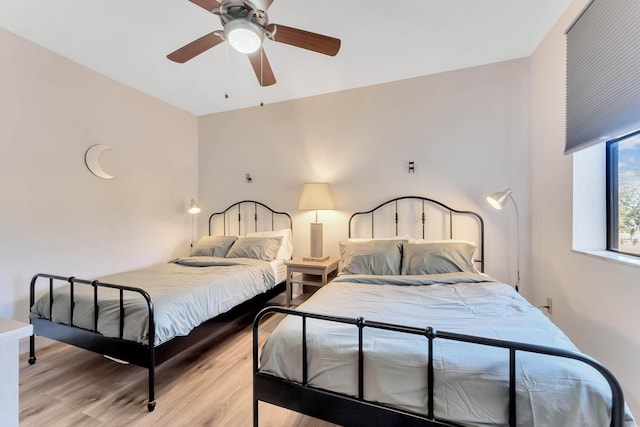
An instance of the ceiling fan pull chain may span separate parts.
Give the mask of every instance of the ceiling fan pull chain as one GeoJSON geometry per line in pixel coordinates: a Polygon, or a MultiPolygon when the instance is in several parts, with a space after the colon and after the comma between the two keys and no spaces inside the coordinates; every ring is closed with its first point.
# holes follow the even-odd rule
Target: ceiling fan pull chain
{"type": "Polygon", "coordinates": [[[260,93],[260,107],[264,106],[263,97],[263,84],[264,80],[263,71],[263,67],[264,51],[262,47],[260,47],[260,75],[261,73],[260,79],[260,83],[259,87],[260,93]]]}
{"type": "Polygon", "coordinates": [[[224,96],[226,100],[227,99],[229,98],[228,90],[229,80],[229,75],[228,68],[229,70],[228,46],[228,42],[225,42],[225,92],[224,96]]]}

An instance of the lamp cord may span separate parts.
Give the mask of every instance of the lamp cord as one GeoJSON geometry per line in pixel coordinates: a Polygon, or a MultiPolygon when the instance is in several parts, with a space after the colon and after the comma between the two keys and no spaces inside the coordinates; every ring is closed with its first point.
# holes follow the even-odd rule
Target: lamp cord
{"type": "Polygon", "coordinates": [[[225,99],[229,99],[229,61],[228,48],[229,42],[225,43],[225,93],[224,95],[225,99]]]}
{"type": "Polygon", "coordinates": [[[264,104],[263,99],[263,91],[264,75],[263,60],[264,56],[264,52],[262,46],[260,48],[260,83],[259,87],[260,95],[260,104],[261,108],[264,104]]]}

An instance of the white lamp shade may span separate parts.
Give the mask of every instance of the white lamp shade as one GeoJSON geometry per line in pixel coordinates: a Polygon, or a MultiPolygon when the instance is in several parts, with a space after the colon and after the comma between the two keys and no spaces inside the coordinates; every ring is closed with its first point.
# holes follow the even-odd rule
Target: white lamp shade
{"type": "Polygon", "coordinates": [[[490,195],[486,196],[487,201],[492,207],[496,209],[501,210],[507,202],[510,195],[512,191],[511,189],[506,189],[506,190],[490,194],[490,195]]]}
{"type": "Polygon", "coordinates": [[[226,39],[233,48],[238,51],[246,54],[256,52],[260,47],[264,38],[264,33],[257,25],[243,18],[239,18],[225,24],[224,31],[226,39]]]}
{"type": "Polygon", "coordinates": [[[189,214],[197,214],[201,212],[201,210],[196,201],[194,200],[196,199],[191,199],[191,202],[188,211],[189,214]]]}
{"type": "Polygon", "coordinates": [[[304,183],[299,203],[299,210],[334,210],[334,204],[329,185],[328,183],[304,183]]]}

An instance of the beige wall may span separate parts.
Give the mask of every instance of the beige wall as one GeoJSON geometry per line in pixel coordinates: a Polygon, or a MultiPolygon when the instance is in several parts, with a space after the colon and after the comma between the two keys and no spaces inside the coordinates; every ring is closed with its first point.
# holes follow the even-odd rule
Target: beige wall
{"type": "Polygon", "coordinates": [[[637,332],[638,306],[640,299],[639,268],[614,263],[572,252],[572,157],[563,155],[564,145],[565,71],[565,41],[564,32],[586,3],[586,0],[575,0],[532,56],[531,188],[532,236],[531,281],[535,300],[542,301],[548,296],[553,298],[553,319],[582,350],[597,358],[613,371],[622,384],[627,401],[636,414],[640,413],[640,366],[637,362],[637,355],[640,351],[640,336],[637,332]]]}
{"type": "Polygon", "coordinates": [[[5,31],[0,29],[0,49],[2,53],[0,107],[0,317],[27,320],[29,280],[34,273],[44,272],[85,277],[125,270],[166,260],[187,250],[190,237],[190,220],[185,213],[185,203],[197,194],[197,121],[196,117],[122,85],[5,31]],[[93,144],[108,144],[114,148],[102,155],[103,168],[117,177],[112,180],[102,180],[89,173],[84,163],[84,152],[93,144]]]}
{"type": "MultiPolygon", "coordinates": [[[[521,227],[523,242],[528,242],[529,140],[529,60],[522,59],[342,92],[200,117],[199,121],[200,155],[200,198],[205,212],[240,199],[258,199],[277,209],[292,212],[294,221],[295,256],[307,255],[309,250],[309,226],[314,214],[297,210],[302,183],[310,181],[331,182],[337,211],[320,212],[325,232],[325,254],[338,255],[338,240],[347,238],[347,216],[356,211],[371,208],[392,197],[407,195],[421,195],[435,198],[456,208],[477,211],[485,217],[487,229],[487,272],[510,283],[515,279],[515,213],[511,205],[503,212],[494,211],[483,201],[486,194],[512,186],[522,214],[521,227]],[[408,161],[415,161],[416,173],[408,174],[408,161]],[[253,183],[245,183],[245,173],[252,173],[253,183]]],[[[522,244],[523,287],[526,293],[528,245],[522,244]]],[[[201,216],[201,230],[206,233],[206,218],[201,216]]]]}

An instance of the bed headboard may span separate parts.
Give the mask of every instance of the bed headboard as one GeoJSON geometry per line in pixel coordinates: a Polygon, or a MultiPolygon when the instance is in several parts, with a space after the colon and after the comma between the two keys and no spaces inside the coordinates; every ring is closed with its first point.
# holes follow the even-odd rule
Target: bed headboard
{"type": "Polygon", "coordinates": [[[484,222],[481,216],[474,212],[454,209],[436,200],[419,196],[402,196],[382,203],[371,210],[353,213],[349,219],[348,237],[365,237],[370,238],[408,235],[413,238],[430,239],[436,240],[451,239],[472,241],[476,243],[477,248],[474,260],[479,270],[483,272],[485,267],[484,250],[484,222]]]}
{"type": "Polygon", "coordinates": [[[251,231],[262,231],[283,229],[287,228],[292,229],[292,219],[288,213],[276,211],[261,202],[250,200],[243,200],[233,204],[221,212],[212,213],[209,218],[209,235],[213,235],[214,231],[219,230],[222,226],[222,234],[227,235],[233,234],[241,236],[251,231]]]}

